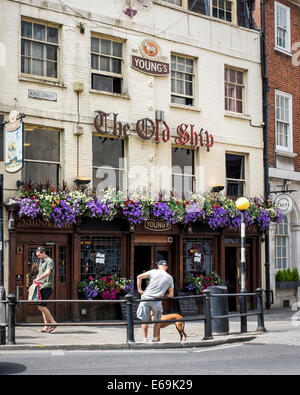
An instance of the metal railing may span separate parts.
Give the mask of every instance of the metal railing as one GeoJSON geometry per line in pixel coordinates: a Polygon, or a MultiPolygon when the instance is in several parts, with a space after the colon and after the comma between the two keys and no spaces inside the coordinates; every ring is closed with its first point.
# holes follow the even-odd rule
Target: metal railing
{"type": "MultiPolygon", "coordinates": [[[[265,331],[264,321],[263,298],[263,289],[258,288],[255,293],[216,294],[212,294],[209,288],[205,290],[203,295],[177,296],[171,298],[151,299],[157,301],[187,299],[204,299],[204,314],[199,316],[179,319],[142,321],[133,319],[133,304],[145,301],[146,300],[136,299],[130,294],[125,296],[125,300],[47,300],[46,303],[68,303],[72,304],[85,303],[96,304],[119,303],[126,303],[126,320],[120,321],[117,320],[108,322],[75,322],[57,323],[58,326],[126,326],[127,330],[127,334],[126,339],[127,343],[135,342],[134,337],[134,326],[143,323],[147,324],[160,323],[168,323],[196,321],[204,321],[204,336],[202,340],[208,340],[213,339],[212,330],[212,320],[216,319],[233,318],[239,317],[241,321],[241,333],[247,332],[247,316],[257,315],[257,331],[265,331]],[[244,312],[221,315],[212,315],[211,306],[211,298],[235,297],[246,298],[247,296],[256,297],[256,310],[249,312],[244,312]]],[[[54,324],[34,323],[16,323],[16,309],[17,305],[28,304],[38,304],[42,301],[17,300],[16,294],[9,294],[6,300],[0,301],[8,306],[8,318],[7,323],[0,323],[0,327],[8,327],[7,345],[16,344],[15,337],[15,331],[16,327],[50,326],[54,324]]]]}

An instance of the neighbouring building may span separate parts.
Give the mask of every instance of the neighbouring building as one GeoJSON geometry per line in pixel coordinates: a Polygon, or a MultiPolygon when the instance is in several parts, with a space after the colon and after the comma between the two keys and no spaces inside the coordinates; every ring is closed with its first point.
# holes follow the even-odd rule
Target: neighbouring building
{"type": "MultiPolygon", "coordinates": [[[[1,22],[0,31],[1,48],[5,48],[5,60],[1,64],[0,114],[6,122],[13,109],[24,115],[24,166],[20,172],[8,173],[2,157],[0,169],[4,177],[4,199],[8,210],[4,214],[4,278],[7,291],[15,294],[17,286],[20,298],[27,298],[26,289],[35,248],[43,244],[56,263],[56,281],[54,297],[58,299],[78,299],[78,281],[90,275],[113,273],[128,277],[153,267],[160,258],[168,259],[176,290],[182,289],[185,274],[196,272],[195,252],[207,272],[218,271],[232,292],[239,291],[239,231],[212,229],[198,222],[186,227],[176,224],[165,226],[155,220],[132,226],[121,218],[107,222],[83,217],[74,224],[58,227],[39,218],[19,217],[14,213],[14,198],[24,182],[40,183],[50,180],[52,186],[61,185],[64,181],[72,187],[84,188],[86,182],[93,191],[112,183],[119,189],[161,192],[170,191],[209,194],[216,185],[224,185],[223,195],[257,197],[264,194],[262,87],[260,53],[260,32],[254,29],[251,17],[251,3],[237,0],[212,1],[162,0],[125,1],[113,0],[77,1],[3,0],[0,5],[1,22]]],[[[249,228],[246,243],[247,266],[247,290],[253,291],[264,283],[262,234],[249,228]]],[[[280,157],[288,168],[289,174],[297,175],[299,158],[287,149],[287,154],[280,157]]],[[[56,307],[56,319],[79,318],[78,309],[60,305],[56,307]]],[[[34,319],[35,311],[28,307],[21,319],[34,319]]],[[[297,94],[282,86],[273,86],[285,95],[297,94]]],[[[293,134],[296,142],[296,125],[293,134]]],[[[298,115],[295,110],[294,123],[298,115]]]]}
{"type": "Polygon", "coordinates": [[[283,208],[284,218],[282,223],[272,226],[270,232],[270,281],[273,292],[275,306],[287,307],[300,300],[297,287],[293,286],[293,290],[277,288],[281,285],[276,283],[276,275],[279,270],[296,269],[300,272],[299,248],[300,244],[300,144],[299,134],[300,126],[300,0],[283,0],[281,1],[256,1],[255,20],[257,25],[264,28],[265,37],[266,81],[268,91],[266,104],[268,115],[267,121],[268,143],[268,171],[270,196],[283,208]],[[263,26],[261,22],[261,3],[263,4],[264,10],[263,26]]]}

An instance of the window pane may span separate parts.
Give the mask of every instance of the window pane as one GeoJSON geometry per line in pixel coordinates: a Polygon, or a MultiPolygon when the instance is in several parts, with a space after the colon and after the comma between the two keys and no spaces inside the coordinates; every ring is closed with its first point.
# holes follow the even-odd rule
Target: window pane
{"type": "Polygon", "coordinates": [[[57,78],[57,63],[55,62],[49,62],[48,60],[47,65],[47,76],[51,78],[57,78]]]}
{"type": "Polygon", "coordinates": [[[244,157],[239,155],[231,154],[226,154],[226,176],[227,178],[240,179],[244,179],[244,157]]]}
{"type": "Polygon", "coordinates": [[[21,26],[21,33],[22,37],[31,38],[32,38],[32,23],[28,22],[22,21],[21,26]]]}
{"type": "Polygon", "coordinates": [[[120,161],[123,156],[123,141],[118,139],[101,138],[97,136],[93,136],[93,166],[110,166],[114,168],[119,168],[123,166],[120,161]]]}
{"type": "Polygon", "coordinates": [[[110,60],[111,58],[101,56],[100,59],[100,70],[103,71],[109,72],[111,71],[110,60]]]}
{"type": "Polygon", "coordinates": [[[210,11],[209,0],[188,0],[188,9],[191,11],[199,13],[205,15],[209,16],[210,15],[210,11]]]}
{"type": "Polygon", "coordinates": [[[91,65],[92,69],[97,70],[99,69],[99,56],[97,55],[93,55],[92,53],[91,58],[91,65]]]}
{"type": "Polygon", "coordinates": [[[100,42],[101,41],[97,38],[92,37],[91,40],[91,51],[94,52],[100,53],[99,46],[100,42]]]}
{"type": "Polygon", "coordinates": [[[35,60],[33,58],[32,63],[32,74],[43,76],[44,75],[43,66],[44,68],[44,63],[43,61],[35,60]]]}
{"type": "Polygon", "coordinates": [[[23,55],[30,56],[31,54],[31,42],[27,40],[22,39],[21,42],[21,55],[23,55]]]}
{"type": "Polygon", "coordinates": [[[31,159],[38,160],[60,162],[60,133],[57,131],[52,131],[39,129],[29,130],[25,128],[24,137],[24,155],[25,159],[31,159]]]}
{"type": "Polygon", "coordinates": [[[179,148],[173,148],[172,151],[172,172],[175,173],[187,174],[191,175],[193,174],[194,152],[195,151],[187,149],[179,148]],[[176,167],[177,169],[174,168],[176,167]]]}
{"type": "Polygon", "coordinates": [[[113,43],[113,56],[120,57],[121,59],[122,55],[122,43],[114,42],[113,43]]]}
{"type": "Polygon", "coordinates": [[[44,44],[41,44],[36,42],[32,42],[32,57],[40,59],[43,59],[44,57],[44,44]]]}
{"type": "Polygon", "coordinates": [[[52,45],[48,45],[46,46],[47,52],[47,58],[48,60],[52,60],[57,61],[57,47],[52,45]]]}
{"type": "Polygon", "coordinates": [[[112,62],[112,72],[117,74],[121,74],[122,73],[121,60],[117,59],[114,59],[113,57],[112,62]]]}
{"type": "Polygon", "coordinates": [[[45,41],[45,33],[46,27],[43,25],[38,24],[34,24],[33,32],[34,32],[33,38],[40,41],[45,41]]]}
{"type": "Polygon", "coordinates": [[[101,52],[102,54],[111,55],[111,41],[106,40],[102,39],[101,40],[101,52]]]}
{"type": "Polygon", "coordinates": [[[55,186],[58,185],[58,165],[56,164],[30,162],[24,161],[24,178],[25,182],[30,180],[34,183],[39,183],[47,181],[50,181],[51,185],[55,186]]]}
{"type": "Polygon", "coordinates": [[[21,60],[21,72],[24,73],[30,74],[31,72],[31,59],[22,57],[21,60]]]}
{"type": "Polygon", "coordinates": [[[57,45],[58,41],[58,29],[56,28],[51,27],[47,27],[47,42],[56,43],[57,45]]]}
{"type": "Polygon", "coordinates": [[[108,77],[95,74],[92,74],[92,89],[101,90],[111,92],[113,92],[113,82],[111,77],[108,77]]]}

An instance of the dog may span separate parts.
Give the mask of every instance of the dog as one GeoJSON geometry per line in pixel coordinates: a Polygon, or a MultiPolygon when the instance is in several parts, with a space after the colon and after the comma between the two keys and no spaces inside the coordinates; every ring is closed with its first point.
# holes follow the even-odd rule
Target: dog
{"type": "MultiPolygon", "coordinates": [[[[185,322],[183,321],[177,321],[179,322],[174,322],[176,328],[180,336],[180,339],[181,343],[183,338],[185,339],[183,341],[186,341],[187,337],[187,336],[184,330],[185,324],[185,322]]],[[[175,313],[171,314],[163,315],[162,314],[160,320],[179,320],[184,318],[180,315],[175,313]]],[[[168,322],[166,323],[161,323],[160,326],[158,334],[157,340],[160,341],[160,329],[173,324],[173,322],[168,322]]],[[[152,312],[151,313],[151,319],[153,322],[154,318],[152,312]]]]}

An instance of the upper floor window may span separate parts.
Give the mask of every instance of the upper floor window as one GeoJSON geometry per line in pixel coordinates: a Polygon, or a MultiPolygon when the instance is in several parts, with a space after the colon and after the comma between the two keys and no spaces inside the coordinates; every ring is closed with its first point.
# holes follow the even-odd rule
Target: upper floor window
{"type": "Polygon", "coordinates": [[[293,149],[292,144],[292,96],[288,94],[281,92],[276,91],[275,95],[276,115],[275,114],[276,120],[276,146],[279,150],[283,150],[292,152],[293,149]]]}
{"type": "Polygon", "coordinates": [[[182,197],[182,195],[186,195],[190,192],[194,191],[195,178],[194,165],[194,151],[190,149],[174,147],[172,149],[172,185],[173,191],[178,197],[182,197]]]}
{"type": "Polygon", "coordinates": [[[110,186],[122,190],[124,185],[124,140],[113,138],[109,138],[98,136],[93,136],[93,188],[95,191],[98,187],[101,191],[110,186]]]}
{"type": "Polygon", "coordinates": [[[243,155],[232,154],[230,153],[226,153],[226,192],[227,196],[237,197],[244,195],[245,173],[245,159],[243,155]]]}
{"type": "Polygon", "coordinates": [[[225,110],[240,113],[244,112],[243,106],[244,86],[244,72],[236,70],[225,67],[225,110]]]}
{"type": "Polygon", "coordinates": [[[23,20],[21,23],[21,73],[53,78],[57,78],[58,74],[58,52],[59,48],[58,43],[58,28],[47,24],[41,24],[23,20]]]}
{"type": "Polygon", "coordinates": [[[290,44],[290,8],[289,8],[275,1],[275,48],[290,52],[291,51],[290,44]]]}
{"type": "Polygon", "coordinates": [[[91,51],[92,85],[92,89],[114,93],[122,93],[123,77],[122,75],[123,71],[123,46],[122,42],[103,38],[91,37],[91,51]]]}
{"type": "Polygon", "coordinates": [[[180,56],[176,55],[171,55],[171,102],[174,103],[193,106],[194,104],[194,61],[193,59],[180,56]]]}
{"type": "Polygon", "coordinates": [[[288,227],[289,229],[287,216],[284,216],[282,222],[276,225],[275,232],[275,265],[276,269],[286,269],[289,267],[288,260],[289,234],[288,229],[288,227]]]}
{"type": "Polygon", "coordinates": [[[232,22],[234,18],[233,17],[233,0],[161,0],[171,4],[181,7],[190,11],[198,13],[203,15],[210,16],[230,22],[232,22]]]}
{"type": "Polygon", "coordinates": [[[24,158],[23,179],[26,183],[30,180],[34,183],[48,182],[54,186],[59,186],[60,152],[60,131],[49,130],[25,126],[24,131],[24,158]]]}

